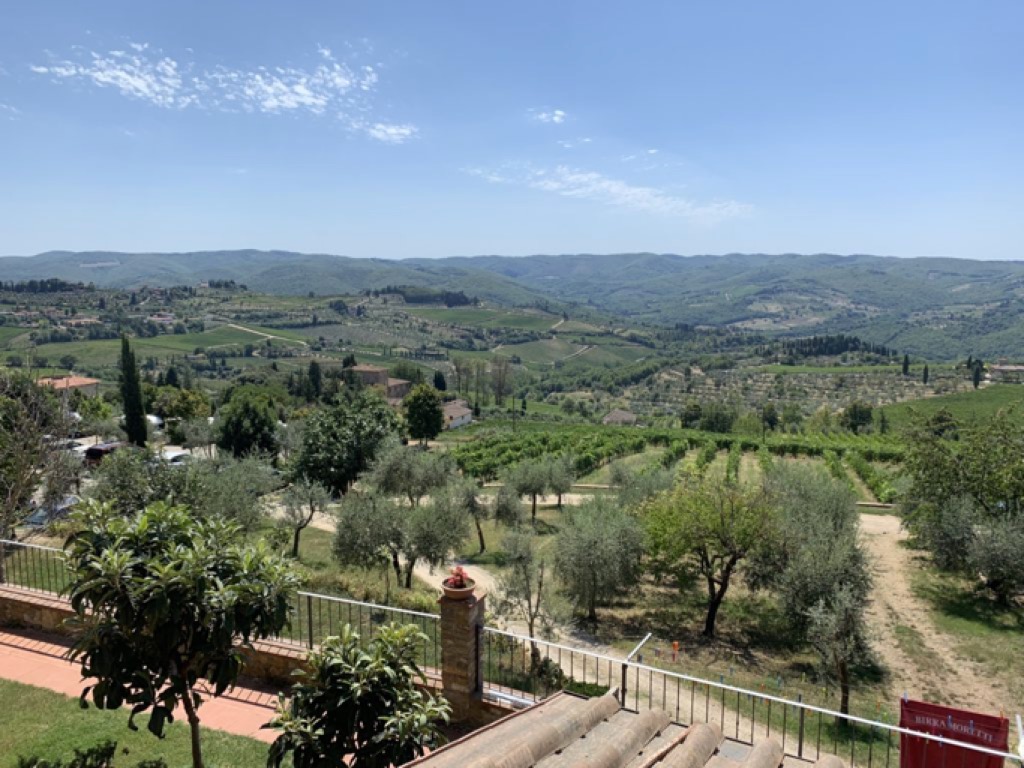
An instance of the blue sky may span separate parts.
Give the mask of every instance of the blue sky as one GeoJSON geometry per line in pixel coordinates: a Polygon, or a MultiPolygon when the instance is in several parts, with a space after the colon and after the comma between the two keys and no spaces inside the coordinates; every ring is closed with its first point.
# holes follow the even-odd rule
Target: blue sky
{"type": "Polygon", "coordinates": [[[0,27],[0,254],[28,254],[51,249],[178,250],[254,247],[385,257],[584,252],[825,252],[1024,259],[1024,3],[1014,0],[979,2],[532,2],[239,2],[35,1],[7,4],[0,27]]]}

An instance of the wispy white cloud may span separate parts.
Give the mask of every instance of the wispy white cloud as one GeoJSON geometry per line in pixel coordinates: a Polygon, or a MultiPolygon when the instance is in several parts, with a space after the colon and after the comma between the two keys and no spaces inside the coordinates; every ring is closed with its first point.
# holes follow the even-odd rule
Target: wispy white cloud
{"type": "Polygon", "coordinates": [[[543,123],[556,124],[563,124],[567,118],[567,113],[560,109],[546,110],[530,109],[529,112],[533,120],[543,123]]]}
{"type": "Polygon", "coordinates": [[[378,140],[386,143],[399,144],[403,143],[415,137],[418,130],[415,126],[407,124],[388,124],[379,122],[371,125],[366,128],[366,132],[372,137],[378,140]]]}
{"type": "Polygon", "coordinates": [[[18,119],[18,117],[22,114],[20,110],[11,105],[3,103],[0,103],[0,115],[4,116],[9,120],[13,121],[18,119]]]}
{"type": "Polygon", "coordinates": [[[333,116],[352,130],[386,143],[402,143],[416,136],[417,130],[414,125],[384,123],[369,117],[373,111],[373,95],[380,79],[374,66],[338,60],[329,48],[319,45],[317,52],[319,58],[315,66],[262,66],[246,69],[221,66],[203,70],[190,61],[179,61],[143,43],[128,44],[129,50],[114,50],[103,53],[75,48],[76,57],[29,65],[32,72],[49,77],[54,83],[75,82],[115,90],[126,97],[169,109],[199,108],[207,110],[270,114],[308,114],[333,116]]]}
{"type": "Polygon", "coordinates": [[[588,137],[583,137],[575,140],[561,140],[557,141],[558,145],[566,149],[571,149],[581,145],[585,145],[591,143],[592,139],[588,137]]]}
{"type": "Polygon", "coordinates": [[[492,183],[513,184],[572,198],[589,200],[611,206],[637,211],[710,223],[714,223],[745,214],[750,210],[750,206],[734,201],[699,202],[678,196],[655,187],[636,185],[595,172],[577,169],[562,164],[553,168],[538,168],[511,165],[499,169],[471,168],[465,170],[469,173],[492,183]]]}

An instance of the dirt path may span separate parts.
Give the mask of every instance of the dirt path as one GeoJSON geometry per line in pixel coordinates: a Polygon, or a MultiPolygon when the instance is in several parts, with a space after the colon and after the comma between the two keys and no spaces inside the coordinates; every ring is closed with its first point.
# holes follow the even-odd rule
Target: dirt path
{"type": "MultiPolygon", "coordinates": [[[[244,326],[233,323],[226,323],[227,326],[235,329],[240,330],[265,338],[270,338],[297,344],[304,346],[308,346],[308,342],[289,338],[254,330],[244,326]]],[[[221,346],[229,346],[227,345],[218,345],[221,346]]]]}
{"type": "Polygon", "coordinates": [[[902,545],[908,535],[900,526],[900,519],[893,515],[861,514],[860,519],[861,534],[873,561],[875,580],[868,616],[873,648],[889,671],[892,694],[898,697],[905,692],[911,696],[990,713],[1009,711],[1006,689],[989,678],[972,662],[958,653],[955,642],[936,627],[929,614],[928,607],[913,593],[911,582],[914,553],[902,545]]]}

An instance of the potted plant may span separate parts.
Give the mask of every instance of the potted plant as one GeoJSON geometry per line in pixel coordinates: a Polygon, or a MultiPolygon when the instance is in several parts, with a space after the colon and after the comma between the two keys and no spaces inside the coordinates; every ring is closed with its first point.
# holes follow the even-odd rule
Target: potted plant
{"type": "Polygon", "coordinates": [[[461,566],[457,566],[450,571],[450,576],[442,581],[442,586],[445,596],[454,600],[464,600],[470,597],[473,593],[475,586],[475,581],[471,579],[461,566]]]}

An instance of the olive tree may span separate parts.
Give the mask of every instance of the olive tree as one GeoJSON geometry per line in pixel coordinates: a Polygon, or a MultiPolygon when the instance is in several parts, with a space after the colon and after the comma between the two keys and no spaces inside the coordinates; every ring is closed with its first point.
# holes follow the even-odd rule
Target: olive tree
{"type": "Polygon", "coordinates": [[[296,559],[299,554],[300,537],[303,531],[311,524],[318,513],[324,513],[330,501],[330,493],[324,486],[304,478],[300,478],[285,491],[284,497],[283,513],[284,519],[293,532],[293,538],[291,556],[296,559]]]}
{"type": "Polygon", "coordinates": [[[539,558],[534,543],[535,534],[525,531],[511,531],[505,537],[503,544],[506,568],[498,578],[495,610],[498,615],[524,623],[530,638],[536,637],[538,629],[547,629],[553,624],[549,609],[549,596],[552,588],[549,569],[543,558],[539,558]]]}
{"type": "Polygon", "coordinates": [[[359,635],[346,625],[339,636],[328,638],[308,656],[309,671],[301,671],[289,698],[281,695],[276,715],[269,725],[282,731],[270,748],[267,766],[275,768],[285,765],[300,768],[349,765],[355,768],[388,768],[410,762],[445,741],[438,725],[449,720],[451,708],[443,698],[424,691],[425,676],[415,661],[427,638],[413,625],[389,625],[381,627],[367,645],[361,643],[359,635]]]}
{"type": "Polygon", "coordinates": [[[340,505],[334,549],[335,558],[342,564],[370,568],[389,563],[399,581],[407,588],[411,587],[415,566],[422,560],[435,567],[442,565],[451,553],[461,545],[468,532],[468,516],[460,503],[459,495],[450,489],[432,496],[430,501],[413,508],[399,506],[393,499],[374,494],[350,493],[340,505]]]}
{"type": "Polygon", "coordinates": [[[592,622],[597,620],[596,608],[599,603],[608,600],[620,591],[636,583],[639,576],[639,564],[643,549],[643,533],[635,518],[628,514],[612,501],[604,498],[596,498],[570,511],[555,541],[555,569],[564,590],[577,607],[584,609],[592,622]]]}
{"type": "Polygon", "coordinates": [[[69,656],[80,664],[83,678],[94,681],[81,692],[83,705],[89,697],[98,708],[115,709],[130,705],[129,727],[135,729],[134,718],[149,711],[147,729],[161,738],[177,706],[183,707],[190,728],[193,768],[203,768],[199,708],[205,695],[218,697],[234,686],[244,664],[243,648],[280,632],[289,619],[289,605],[298,580],[285,562],[261,547],[243,545],[238,527],[220,520],[195,519],[187,508],[156,503],[128,517],[104,504],[89,502],[78,515],[78,532],[67,540],[67,560],[72,579],[68,591],[80,632],[69,656]]]}
{"type": "Polygon", "coordinates": [[[775,528],[775,511],[763,489],[729,482],[717,477],[690,478],[670,493],[658,497],[645,508],[645,521],[651,554],[660,569],[674,572],[683,584],[686,572],[695,573],[705,581],[707,591],[706,614],[703,633],[707,637],[714,637],[717,615],[740,564],[760,547],[766,545],[775,528]]]}
{"type": "Polygon", "coordinates": [[[421,499],[432,491],[442,488],[455,477],[454,465],[448,456],[402,445],[396,440],[390,440],[382,446],[372,464],[371,470],[361,477],[382,494],[406,497],[412,507],[418,507],[421,499]]]}
{"type": "Polygon", "coordinates": [[[836,682],[840,689],[840,713],[849,715],[849,700],[851,688],[851,669],[858,663],[866,661],[870,658],[865,620],[865,600],[847,586],[841,586],[826,598],[821,598],[808,612],[808,639],[818,655],[820,671],[825,678],[836,682]]]}
{"type": "Polygon", "coordinates": [[[537,502],[539,497],[543,495],[548,487],[550,477],[548,463],[545,459],[523,461],[516,465],[509,475],[507,482],[516,492],[520,496],[528,496],[531,500],[531,522],[536,523],[537,502]]]}

